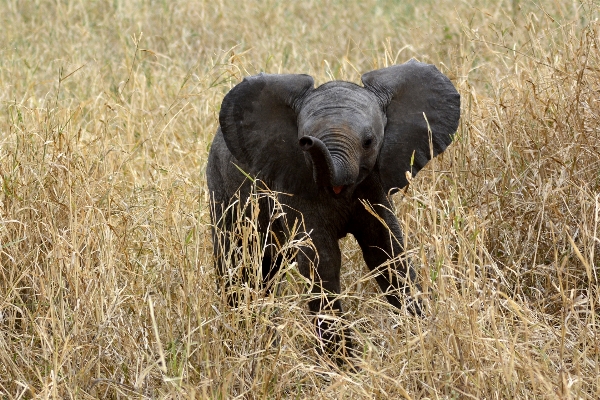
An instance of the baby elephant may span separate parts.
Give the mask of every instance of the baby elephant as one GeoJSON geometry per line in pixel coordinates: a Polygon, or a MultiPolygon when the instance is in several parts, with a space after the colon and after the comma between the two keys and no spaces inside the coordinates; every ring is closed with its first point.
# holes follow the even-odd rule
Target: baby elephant
{"type": "MultiPolygon", "coordinates": [[[[224,98],[219,116],[220,125],[211,147],[207,168],[207,178],[211,199],[214,253],[221,282],[227,276],[228,256],[237,240],[230,234],[237,217],[228,207],[238,199],[242,204],[253,189],[252,176],[278,195],[277,201],[284,206],[288,223],[303,222],[304,231],[309,233],[313,246],[297,253],[296,260],[300,273],[313,282],[313,292],[321,294],[309,300],[309,309],[320,317],[316,319],[317,333],[322,345],[338,360],[351,354],[351,344],[348,332],[332,329],[331,319],[323,316],[324,312],[341,315],[342,307],[339,299],[341,256],[338,240],[351,233],[360,245],[366,263],[389,302],[398,308],[402,308],[402,297],[409,293],[409,282],[415,279],[415,273],[402,255],[402,233],[388,196],[408,184],[409,175],[414,176],[432,158],[445,150],[457,129],[460,115],[460,96],[450,80],[434,66],[411,60],[406,63],[372,71],[362,75],[363,86],[343,81],[332,81],[315,88],[313,78],[307,75],[276,75],[264,74],[248,77],[232,89],[224,98]]],[[[273,203],[263,199],[257,221],[263,250],[290,239],[289,227],[273,215],[273,203]]],[[[266,285],[274,276],[282,260],[272,251],[264,251],[262,265],[262,278],[266,285]]],[[[406,297],[412,313],[419,313],[419,305],[406,297]]]]}

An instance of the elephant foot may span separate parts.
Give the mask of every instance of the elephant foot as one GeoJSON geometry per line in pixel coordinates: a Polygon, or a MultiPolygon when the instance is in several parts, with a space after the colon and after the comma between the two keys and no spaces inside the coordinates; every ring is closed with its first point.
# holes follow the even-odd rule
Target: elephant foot
{"type": "Polygon", "coordinates": [[[315,327],[317,338],[319,342],[318,348],[320,355],[330,361],[339,368],[344,369],[348,369],[353,372],[358,372],[360,368],[356,364],[357,360],[350,331],[349,329],[341,327],[339,319],[332,321],[328,318],[317,317],[315,320],[315,327]]]}
{"type": "Polygon", "coordinates": [[[423,316],[423,302],[419,299],[412,297],[407,297],[406,302],[406,308],[407,310],[412,316],[421,317],[423,316]]]}

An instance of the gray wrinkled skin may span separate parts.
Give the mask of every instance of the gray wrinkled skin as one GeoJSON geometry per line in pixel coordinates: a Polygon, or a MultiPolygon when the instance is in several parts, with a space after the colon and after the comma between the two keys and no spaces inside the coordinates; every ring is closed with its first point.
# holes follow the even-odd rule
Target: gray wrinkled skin
{"type": "MultiPolygon", "coordinates": [[[[223,277],[226,261],[223,257],[231,243],[217,240],[217,235],[228,232],[234,222],[232,216],[222,214],[239,190],[242,200],[249,195],[251,184],[237,166],[262,181],[271,190],[293,195],[281,195],[278,201],[287,206],[287,223],[303,219],[305,232],[310,232],[317,254],[308,248],[297,257],[299,270],[304,276],[315,279],[314,292],[329,294],[309,301],[309,309],[316,314],[325,311],[341,315],[343,306],[334,296],[340,293],[341,254],[338,240],[350,233],[355,237],[362,250],[365,261],[390,303],[401,309],[402,298],[408,294],[408,281],[414,281],[415,275],[409,263],[402,259],[402,233],[388,196],[408,184],[406,173],[414,175],[434,156],[445,150],[457,128],[460,115],[460,96],[450,81],[433,66],[412,60],[407,63],[369,72],[362,76],[363,87],[349,82],[333,81],[314,89],[313,79],[307,75],[258,75],[246,78],[225,96],[219,118],[220,125],[211,148],[207,168],[207,178],[211,199],[214,251],[217,269],[223,277]],[[361,201],[369,202],[385,225],[366,210],[361,201]]],[[[320,339],[337,358],[351,354],[351,344],[348,332],[329,332],[326,321],[319,321],[317,329],[320,339]]],[[[266,231],[268,224],[280,243],[290,238],[281,220],[269,221],[269,201],[263,200],[258,226],[266,231]]],[[[277,271],[280,260],[271,258],[266,254],[263,261],[263,277],[266,283],[277,271]]],[[[419,304],[408,299],[410,312],[420,313],[419,304]]]]}
{"type": "MultiPolygon", "coordinates": [[[[319,87],[307,96],[298,115],[298,139],[305,137],[310,137],[319,139],[329,151],[333,166],[332,176],[328,178],[332,186],[349,186],[351,191],[357,185],[362,182],[372,170],[377,159],[378,153],[383,141],[385,117],[375,95],[362,87],[346,82],[330,82],[319,87]]],[[[310,166],[310,160],[315,157],[307,157],[310,166]]],[[[311,149],[307,149],[308,154],[312,154],[311,149]]]]}

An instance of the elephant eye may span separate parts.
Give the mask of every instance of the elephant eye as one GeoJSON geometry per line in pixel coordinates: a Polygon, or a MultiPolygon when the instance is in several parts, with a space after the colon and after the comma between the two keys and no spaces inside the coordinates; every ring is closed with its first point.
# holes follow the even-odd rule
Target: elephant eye
{"type": "Polygon", "coordinates": [[[363,141],[363,147],[365,148],[369,148],[372,144],[373,140],[372,138],[368,138],[363,141]]]}

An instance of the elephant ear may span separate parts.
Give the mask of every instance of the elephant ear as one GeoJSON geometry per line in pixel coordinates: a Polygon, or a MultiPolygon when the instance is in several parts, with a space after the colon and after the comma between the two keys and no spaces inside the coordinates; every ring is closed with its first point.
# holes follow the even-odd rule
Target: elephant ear
{"type": "Polygon", "coordinates": [[[365,73],[361,78],[365,88],[373,92],[380,100],[387,117],[383,143],[377,163],[384,190],[395,192],[409,183],[406,177],[407,170],[413,177],[431,160],[431,155],[435,156],[444,151],[451,142],[457,129],[460,116],[460,96],[451,81],[433,65],[422,63],[412,59],[406,63],[365,73]]]}
{"type": "Polygon", "coordinates": [[[306,94],[314,88],[313,78],[307,75],[274,75],[261,73],[247,78],[230,90],[223,100],[219,116],[220,125],[227,147],[240,163],[240,168],[262,180],[268,180],[275,183],[280,187],[286,187],[284,182],[278,182],[286,177],[295,179],[284,171],[288,169],[292,172],[302,167],[306,168],[303,154],[298,144],[297,112],[306,94]]]}

